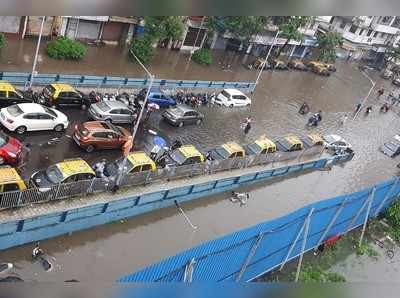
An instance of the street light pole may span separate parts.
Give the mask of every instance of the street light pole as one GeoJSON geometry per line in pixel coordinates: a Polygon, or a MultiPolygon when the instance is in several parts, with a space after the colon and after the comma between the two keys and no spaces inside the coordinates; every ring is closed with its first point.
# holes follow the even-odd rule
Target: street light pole
{"type": "Polygon", "coordinates": [[[253,88],[252,93],[256,91],[255,90],[257,86],[261,76],[262,72],[264,69],[270,55],[273,47],[275,46],[278,36],[280,32],[281,31],[277,30],[276,34],[273,40],[273,42],[271,46],[268,51],[267,55],[264,62],[261,64],[261,68],[258,74],[253,88]]]}
{"type": "Polygon", "coordinates": [[[39,51],[40,47],[41,40],[43,29],[44,24],[45,20],[45,16],[42,16],[42,20],[41,24],[40,31],[37,44],[36,51],[33,64],[30,81],[29,86],[31,88],[33,83],[33,79],[35,72],[37,61],[39,51]]]}
{"type": "MultiPolygon", "coordinates": [[[[141,110],[136,120],[136,121],[133,132],[132,131],[131,142],[128,152],[129,152],[133,149],[135,137],[139,127],[141,119],[143,115],[148,99],[149,94],[154,82],[155,76],[149,72],[149,71],[137,57],[132,51],[130,51],[131,53],[137,61],[145,71],[150,78],[150,81],[141,110]]],[[[119,170],[119,174],[117,178],[115,186],[118,188],[121,182],[123,176],[123,172],[126,166],[128,155],[127,157],[127,153],[124,157],[121,168],[119,170]]]]}
{"type": "Polygon", "coordinates": [[[368,74],[363,71],[360,72],[370,81],[372,85],[366,96],[361,103],[361,106],[355,114],[353,118],[353,120],[354,120],[362,109],[362,108],[370,95],[376,84],[376,82],[371,79],[368,75],[368,74]]]}
{"type": "Polygon", "coordinates": [[[190,52],[189,60],[190,62],[193,52],[194,54],[194,49],[196,46],[197,41],[200,33],[203,26],[204,21],[205,17],[204,15],[202,18],[202,19],[199,30],[198,30],[195,40],[194,44],[191,51],[190,52]]]}

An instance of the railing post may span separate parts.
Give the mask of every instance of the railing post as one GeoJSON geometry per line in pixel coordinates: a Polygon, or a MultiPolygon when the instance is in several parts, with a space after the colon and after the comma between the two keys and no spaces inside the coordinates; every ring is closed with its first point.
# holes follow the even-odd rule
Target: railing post
{"type": "Polygon", "coordinates": [[[246,258],[246,259],[242,266],[240,271],[236,277],[235,281],[238,282],[239,282],[244,273],[252,258],[256,252],[258,247],[262,240],[264,235],[261,233],[259,233],[254,244],[252,246],[249,253],[246,258]]]}
{"type": "Polygon", "coordinates": [[[98,178],[95,178],[91,179],[91,182],[88,189],[87,188],[86,194],[88,194],[92,192],[92,188],[95,180],[96,179],[98,178]]]}
{"type": "Polygon", "coordinates": [[[370,195],[369,193],[366,199],[361,207],[358,211],[356,215],[353,218],[349,225],[344,234],[346,234],[351,230],[353,225],[356,221],[366,206],[369,201],[370,195]]]}
{"type": "Polygon", "coordinates": [[[61,187],[61,183],[59,183],[57,187],[57,189],[54,197],[53,198],[53,199],[57,199],[60,187],[61,187]]]}
{"type": "Polygon", "coordinates": [[[298,264],[296,273],[295,282],[299,281],[298,280],[301,268],[302,262],[303,257],[305,249],[308,236],[309,226],[311,221],[311,217],[314,210],[314,208],[312,208],[305,222],[305,230],[303,238],[302,247],[300,256],[298,264]]]}
{"type": "Polygon", "coordinates": [[[362,231],[359,242],[359,246],[361,246],[365,232],[367,222],[369,218],[370,211],[374,197],[376,187],[374,187],[371,194],[369,198],[369,201],[367,211],[364,220],[362,231]]]}
{"type": "Polygon", "coordinates": [[[195,258],[193,258],[186,264],[185,268],[183,282],[187,282],[191,283],[192,282],[193,276],[194,266],[196,262],[195,258]]]}
{"type": "Polygon", "coordinates": [[[19,206],[21,202],[21,199],[23,191],[19,191],[18,199],[17,202],[17,206],[19,206]]]}
{"type": "Polygon", "coordinates": [[[389,194],[391,194],[397,185],[400,179],[400,177],[397,177],[393,184],[386,194],[385,195],[384,199],[382,201],[379,205],[376,211],[375,212],[375,216],[379,216],[378,215],[383,207],[385,203],[389,197],[389,194]]]}

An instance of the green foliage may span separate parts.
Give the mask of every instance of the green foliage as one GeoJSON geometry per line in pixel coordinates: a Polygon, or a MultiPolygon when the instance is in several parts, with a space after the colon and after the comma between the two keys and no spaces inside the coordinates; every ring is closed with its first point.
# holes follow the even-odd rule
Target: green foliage
{"type": "Polygon", "coordinates": [[[211,51],[208,49],[199,49],[194,52],[192,56],[192,60],[199,64],[206,65],[211,65],[213,60],[212,59],[211,51]]]}
{"type": "Polygon", "coordinates": [[[367,243],[362,243],[361,245],[357,245],[356,253],[358,256],[365,255],[366,255],[371,258],[376,259],[377,259],[379,255],[377,251],[376,251],[367,243]]]}
{"type": "Polygon", "coordinates": [[[385,55],[386,59],[389,61],[400,59],[400,48],[397,48],[391,47],[386,50],[385,55]]]}
{"type": "Polygon", "coordinates": [[[317,36],[318,42],[319,56],[319,60],[328,63],[334,63],[336,60],[336,47],[342,45],[343,41],[342,35],[336,32],[328,32],[325,34],[320,34],[317,36]]]}
{"type": "Polygon", "coordinates": [[[151,59],[154,55],[155,51],[152,45],[152,40],[148,37],[144,37],[134,38],[132,41],[129,52],[129,54],[132,60],[136,62],[136,59],[132,56],[132,51],[136,57],[144,64],[145,64],[149,63],[151,59]]]}
{"type": "Polygon", "coordinates": [[[148,16],[144,18],[145,22],[145,37],[151,39],[153,42],[162,39],[169,39],[178,40],[183,37],[184,29],[183,18],[178,16],[148,16]]]}
{"type": "Polygon", "coordinates": [[[74,41],[65,37],[60,37],[55,40],[47,43],[47,54],[51,57],[57,59],[77,60],[82,59],[85,55],[87,50],[84,45],[76,41],[74,41]]]}
{"type": "MultiPolygon", "coordinates": [[[[304,266],[304,267],[301,271],[299,277],[299,281],[304,283],[311,282],[344,282],[346,281],[345,277],[337,273],[324,271],[321,267],[317,266],[304,266]]],[[[295,275],[295,271],[292,274],[292,279],[294,279],[295,275]]]]}
{"type": "Polygon", "coordinates": [[[6,45],[6,38],[4,34],[0,32],[0,49],[6,45]]]}
{"type": "Polygon", "coordinates": [[[213,31],[217,30],[221,26],[230,32],[236,38],[246,43],[250,41],[251,38],[261,32],[265,27],[270,17],[260,16],[229,16],[227,17],[209,17],[207,20],[207,24],[209,28],[213,31]]]}
{"type": "Polygon", "coordinates": [[[283,50],[291,40],[299,41],[303,41],[304,39],[304,35],[299,29],[304,26],[311,21],[312,21],[312,17],[306,16],[291,16],[281,20],[282,23],[279,26],[280,36],[287,39],[287,40],[284,45],[280,48],[277,54],[278,58],[283,50]]]}
{"type": "Polygon", "coordinates": [[[397,241],[400,241],[400,200],[395,200],[397,201],[393,202],[386,212],[386,218],[391,226],[389,230],[389,234],[397,241]]]}

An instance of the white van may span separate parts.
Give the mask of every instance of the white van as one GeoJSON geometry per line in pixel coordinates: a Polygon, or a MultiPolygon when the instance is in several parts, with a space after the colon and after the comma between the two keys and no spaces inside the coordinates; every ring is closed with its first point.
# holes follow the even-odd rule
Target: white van
{"type": "Polygon", "coordinates": [[[244,93],[236,89],[223,89],[217,96],[214,103],[229,107],[240,106],[250,106],[251,104],[251,99],[247,97],[244,93]]]}

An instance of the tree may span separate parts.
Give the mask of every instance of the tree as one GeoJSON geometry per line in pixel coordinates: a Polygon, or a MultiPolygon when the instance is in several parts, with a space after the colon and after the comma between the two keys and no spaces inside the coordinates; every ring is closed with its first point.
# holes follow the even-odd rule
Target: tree
{"type": "Polygon", "coordinates": [[[154,54],[155,51],[152,45],[153,41],[147,36],[146,35],[143,37],[137,37],[132,40],[131,46],[129,52],[130,55],[132,60],[136,62],[136,60],[133,56],[132,53],[144,64],[145,64],[149,63],[154,54]]]}
{"type": "Polygon", "coordinates": [[[286,41],[284,45],[280,47],[280,48],[277,54],[277,58],[279,57],[282,52],[289,43],[292,40],[299,41],[303,41],[304,37],[304,35],[299,29],[304,26],[309,22],[313,19],[312,18],[307,16],[292,16],[288,17],[282,17],[282,22],[279,26],[280,36],[286,38],[286,41]]]}
{"type": "Polygon", "coordinates": [[[177,40],[181,38],[183,34],[184,30],[183,18],[178,16],[150,16],[144,18],[145,22],[145,35],[155,41],[162,39],[170,39],[177,40]]]}
{"type": "Polygon", "coordinates": [[[385,53],[386,60],[390,62],[391,61],[400,59],[400,48],[396,47],[398,48],[392,47],[388,47],[385,53]]]}
{"type": "Polygon", "coordinates": [[[317,37],[318,42],[319,58],[322,61],[328,63],[333,62],[331,63],[335,62],[336,58],[336,47],[340,46],[343,42],[343,38],[342,35],[337,32],[328,32],[324,34],[318,34],[317,37]]]}
{"type": "Polygon", "coordinates": [[[6,42],[6,38],[4,34],[0,32],[0,51],[2,47],[5,46],[6,42]]]}

